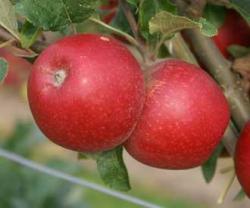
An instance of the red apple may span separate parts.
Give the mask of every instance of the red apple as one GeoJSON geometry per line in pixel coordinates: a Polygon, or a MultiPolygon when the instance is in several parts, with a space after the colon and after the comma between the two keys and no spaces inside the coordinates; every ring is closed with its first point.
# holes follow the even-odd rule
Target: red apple
{"type": "Polygon", "coordinates": [[[212,38],[224,56],[227,58],[229,57],[229,53],[227,49],[230,45],[235,44],[245,46],[250,46],[250,28],[248,24],[237,12],[233,10],[229,10],[226,16],[224,24],[219,28],[218,33],[217,35],[212,38]]]}
{"type": "Polygon", "coordinates": [[[128,152],[137,160],[147,165],[160,168],[175,169],[185,169],[199,166],[207,160],[221,139],[229,121],[230,116],[228,104],[220,88],[207,73],[194,65],[178,60],[167,60],[155,66],[148,77],[146,99],[142,115],[138,122],[137,126],[130,138],[125,142],[125,146],[128,152]]]}
{"type": "Polygon", "coordinates": [[[237,142],[235,156],[235,165],[236,173],[237,177],[243,188],[248,197],[250,197],[250,122],[247,122],[237,142]]]}
{"type": "Polygon", "coordinates": [[[31,69],[32,65],[31,63],[30,63],[26,60],[22,58],[15,56],[10,52],[6,49],[0,48],[0,57],[2,57],[7,60],[9,69],[8,72],[7,76],[5,79],[4,83],[8,85],[9,86],[16,87],[20,87],[22,83],[26,81],[28,77],[28,75],[31,69]]]}
{"type": "Polygon", "coordinates": [[[133,129],[141,111],[144,99],[144,84],[142,72],[138,63],[125,46],[112,38],[92,34],[78,35],[66,37],[50,46],[42,52],[34,64],[28,84],[28,96],[30,107],[36,122],[44,134],[54,142],[68,149],[86,152],[91,152],[102,151],[114,148],[124,142],[133,129]]]}

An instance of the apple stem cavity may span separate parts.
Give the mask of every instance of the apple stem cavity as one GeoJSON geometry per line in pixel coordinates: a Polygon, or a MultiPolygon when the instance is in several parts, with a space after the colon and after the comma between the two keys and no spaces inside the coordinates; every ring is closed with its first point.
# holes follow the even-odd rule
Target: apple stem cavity
{"type": "Polygon", "coordinates": [[[67,76],[67,74],[65,70],[64,69],[60,69],[56,71],[54,75],[54,84],[56,87],[60,87],[63,83],[65,79],[67,76]]]}

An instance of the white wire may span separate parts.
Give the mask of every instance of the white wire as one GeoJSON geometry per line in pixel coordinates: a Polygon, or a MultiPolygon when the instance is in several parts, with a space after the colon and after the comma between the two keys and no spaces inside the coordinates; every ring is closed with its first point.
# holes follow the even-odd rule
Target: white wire
{"type": "Polygon", "coordinates": [[[2,157],[32,169],[49,175],[58,178],[62,179],[81,186],[89,188],[117,198],[139,205],[146,208],[163,208],[135,197],[112,190],[99,185],[88,181],[83,179],[78,178],[73,176],[59,171],[45,166],[34,162],[16,154],[6,150],[0,148],[0,157],[2,157]]]}

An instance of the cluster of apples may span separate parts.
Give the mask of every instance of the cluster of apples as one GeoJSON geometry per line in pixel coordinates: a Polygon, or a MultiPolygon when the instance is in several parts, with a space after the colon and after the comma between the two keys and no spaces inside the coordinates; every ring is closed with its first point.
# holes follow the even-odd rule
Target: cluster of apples
{"type": "Polygon", "coordinates": [[[51,45],[41,53],[35,62],[28,83],[28,96],[30,107],[36,122],[44,134],[54,142],[68,149],[83,152],[98,152],[112,149],[120,145],[124,145],[126,149],[136,160],[153,167],[172,169],[184,169],[199,166],[207,160],[221,139],[230,119],[230,114],[227,102],[220,88],[215,82],[204,70],[180,60],[169,59],[155,65],[144,75],[137,61],[126,47],[113,38],[95,34],[80,34],[66,37],[51,45]]]}
{"type": "MultiPolygon", "coordinates": [[[[109,150],[121,145],[137,160],[152,167],[171,169],[183,169],[192,168],[203,164],[209,157],[221,139],[230,119],[230,114],[227,102],[220,88],[206,72],[198,67],[180,60],[169,59],[155,65],[145,73],[141,69],[137,61],[124,45],[110,37],[93,34],[85,34],[66,37],[53,44],[43,51],[34,63],[28,84],[28,97],[31,110],[35,120],[42,132],[53,142],[71,150],[83,152],[97,152],[109,150]]],[[[227,49],[230,44],[250,45],[250,29],[246,22],[235,11],[229,10],[224,23],[219,29],[219,33],[213,39],[216,44],[226,58],[230,58],[227,49]]],[[[250,198],[250,122],[248,122],[243,130],[236,147],[235,160],[235,167],[238,178],[246,193],[250,198]]],[[[5,81],[10,86],[20,85],[23,80],[22,76],[30,71],[31,64],[24,59],[16,57],[6,50],[1,48],[0,56],[5,58],[10,64],[9,73],[5,81]]],[[[110,0],[107,5],[100,8],[105,12],[104,21],[109,24],[116,12],[117,0],[110,0]]]]}
{"type": "MultiPolygon", "coordinates": [[[[83,152],[98,152],[112,149],[123,144],[129,154],[139,161],[153,167],[172,169],[185,169],[202,165],[209,157],[221,139],[230,119],[230,114],[227,102],[220,88],[204,70],[180,60],[169,59],[155,65],[144,74],[139,64],[126,47],[111,37],[107,37],[100,35],[86,34],[66,37],[47,48],[38,58],[33,66],[28,85],[28,95],[30,107],[36,122],[45,135],[54,142],[68,149],[83,152]]],[[[219,30],[219,34],[213,38],[218,47],[226,58],[230,58],[226,49],[230,44],[250,45],[249,37],[250,31],[248,26],[236,12],[230,11],[227,16],[225,23],[219,30]],[[240,24],[230,24],[233,22],[240,22],[240,24]]],[[[238,178],[246,193],[250,198],[250,179],[249,175],[250,165],[250,121],[243,130],[236,147],[235,166],[238,178]]]]}

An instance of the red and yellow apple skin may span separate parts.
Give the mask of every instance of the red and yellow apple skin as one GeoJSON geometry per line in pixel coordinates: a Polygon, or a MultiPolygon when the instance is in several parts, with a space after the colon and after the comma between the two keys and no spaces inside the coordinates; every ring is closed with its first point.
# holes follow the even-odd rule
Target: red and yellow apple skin
{"type": "Polygon", "coordinates": [[[217,46],[225,57],[229,59],[229,53],[227,49],[229,46],[233,44],[245,46],[250,46],[250,28],[248,24],[237,12],[233,10],[229,10],[226,16],[224,24],[218,29],[218,33],[217,35],[213,37],[213,39],[217,46]]]}
{"type": "Polygon", "coordinates": [[[209,157],[221,139],[230,119],[229,106],[220,88],[207,73],[195,66],[179,60],[167,60],[155,66],[152,70],[148,78],[146,94],[146,99],[142,115],[138,122],[137,126],[130,138],[125,142],[125,146],[129,154],[137,160],[143,163],[153,167],[171,169],[184,169],[196,167],[204,163],[209,157]]]}
{"type": "Polygon", "coordinates": [[[15,56],[10,52],[6,49],[0,48],[0,57],[1,57],[7,60],[8,64],[8,73],[4,81],[4,85],[5,84],[8,86],[16,88],[21,87],[22,84],[27,81],[28,77],[28,75],[30,72],[32,65],[31,63],[30,63],[26,60],[20,57],[15,56]]]}
{"type": "Polygon", "coordinates": [[[237,142],[235,154],[235,168],[237,177],[245,192],[250,199],[250,122],[247,122],[237,142]]]}
{"type": "Polygon", "coordinates": [[[89,34],[77,35],[66,37],[52,45],[42,52],[33,65],[32,72],[28,84],[28,99],[32,113],[37,124],[45,135],[54,142],[68,149],[84,152],[94,152],[108,150],[117,146],[124,142],[133,129],[142,109],[144,98],[144,82],[142,72],[138,63],[125,46],[112,38],[99,35],[89,34]]]}

